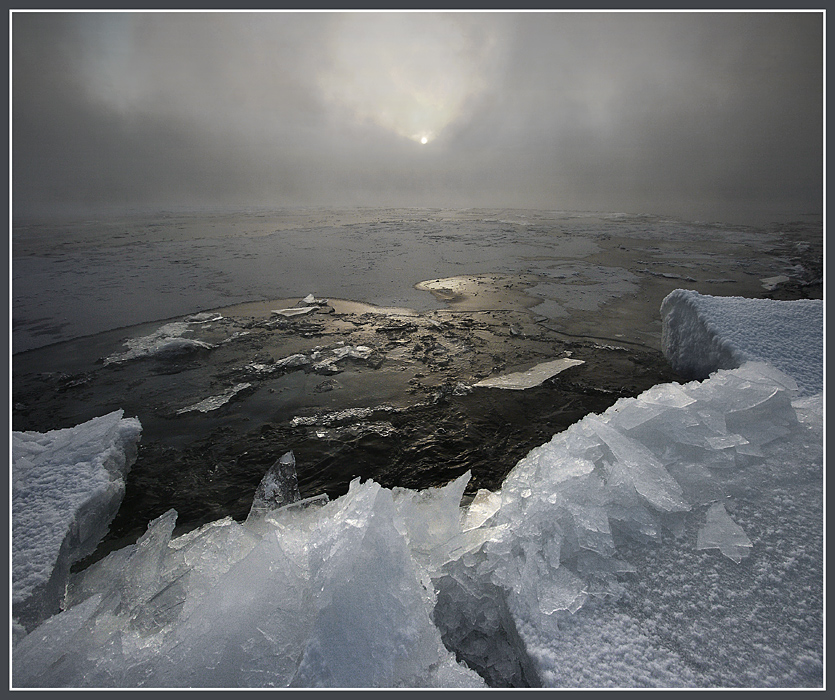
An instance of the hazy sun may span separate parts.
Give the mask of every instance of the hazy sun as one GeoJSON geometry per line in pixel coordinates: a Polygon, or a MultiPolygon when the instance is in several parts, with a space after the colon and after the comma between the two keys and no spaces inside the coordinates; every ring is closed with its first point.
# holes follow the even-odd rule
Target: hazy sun
{"type": "Polygon", "coordinates": [[[422,136],[420,140],[421,144],[425,144],[424,145],[428,143],[428,139],[426,136],[422,136]]]}

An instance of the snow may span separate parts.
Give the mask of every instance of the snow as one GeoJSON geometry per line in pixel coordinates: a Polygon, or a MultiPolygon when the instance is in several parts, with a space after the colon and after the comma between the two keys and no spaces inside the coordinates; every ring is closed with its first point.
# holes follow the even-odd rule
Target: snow
{"type": "Polygon", "coordinates": [[[481,490],[463,506],[469,471],[443,487],[418,492],[355,479],[344,497],[298,500],[289,452],[265,476],[245,523],[226,518],[173,538],[176,511],[160,515],[136,544],[114,552],[70,579],[63,610],[19,640],[13,650],[13,680],[15,687],[474,687],[497,686],[593,687],[821,687],[823,680],[822,559],[823,393],[811,378],[819,306],[789,302],[748,305],[736,299],[704,298],[684,291],[671,294],[662,306],[668,354],[689,367],[706,356],[733,367],[700,366],[707,376],[684,383],[662,384],[579,421],[518,461],[497,492],[481,490]],[[753,331],[730,326],[750,316],[755,319],[753,331]],[[795,346],[812,347],[812,361],[795,351],[795,346]]]}
{"type": "Polygon", "coordinates": [[[54,430],[43,434],[35,432],[12,432],[12,567],[14,615],[24,627],[30,629],[57,610],[72,563],[92,552],[117,511],[124,493],[126,473],[136,459],[136,449],[142,427],[136,418],[125,419],[119,410],[69,429],[54,430]]]}
{"type": "Polygon", "coordinates": [[[691,290],[676,289],[662,301],[662,349],[674,370],[692,378],[706,378],[713,370],[737,367],[748,359],[767,362],[794,378],[803,394],[813,394],[823,390],[823,302],[819,300],[780,301],[703,295],[691,290]]]}

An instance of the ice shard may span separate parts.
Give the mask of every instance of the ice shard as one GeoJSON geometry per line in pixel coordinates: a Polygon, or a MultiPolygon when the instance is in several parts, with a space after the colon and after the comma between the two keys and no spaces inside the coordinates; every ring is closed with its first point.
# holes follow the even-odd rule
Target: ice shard
{"type": "Polygon", "coordinates": [[[300,500],[300,494],[293,450],[287,452],[269,468],[257,488],[247,520],[249,520],[300,500]]]}
{"type": "Polygon", "coordinates": [[[707,511],[705,524],[698,532],[696,549],[704,549],[717,548],[725,556],[738,563],[749,554],[752,543],[743,530],[730,516],[722,503],[714,503],[707,511]]]}
{"type": "Polygon", "coordinates": [[[583,361],[569,358],[562,358],[548,362],[541,363],[526,371],[512,373],[482,380],[472,386],[518,390],[528,389],[541,384],[546,380],[569,368],[583,363],[583,361]]]}

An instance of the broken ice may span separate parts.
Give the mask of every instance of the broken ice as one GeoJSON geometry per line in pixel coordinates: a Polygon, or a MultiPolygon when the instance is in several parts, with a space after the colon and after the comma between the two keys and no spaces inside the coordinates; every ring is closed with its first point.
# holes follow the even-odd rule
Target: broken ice
{"type": "Polygon", "coordinates": [[[46,432],[12,432],[12,576],[14,616],[29,629],[57,611],[71,564],[90,553],[104,535],[121,502],[125,488],[125,477],[136,458],[141,426],[137,418],[123,418],[123,411],[119,410],[74,427],[46,432]]]}
{"type": "Polygon", "coordinates": [[[285,454],[271,466],[260,482],[255,494],[248,518],[249,520],[300,500],[297,472],[295,466],[295,456],[291,450],[285,454]]]}
{"type": "Polygon", "coordinates": [[[183,321],[174,322],[164,325],[148,336],[126,339],[125,344],[128,348],[127,352],[113,354],[103,359],[105,365],[124,362],[135,359],[146,357],[170,357],[198,350],[214,348],[212,344],[194,339],[181,337],[186,334],[193,332],[192,324],[201,324],[223,318],[218,315],[205,316],[197,315],[183,321]]]}
{"type": "MultiPolygon", "coordinates": [[[[62,611],[31,630],[14,623],[13,680],[16,687],[480,687],[491,685],[721,686],[761,681],[770,686],[816,682],[824,669],[817,640],[804,633],[786,642],[772,630],[772,617],[787,605],[803,612],[815,636],[823,586],[811,557],[812,575],[796,566],[809,539],[812,558],[823,548],[822,526],[794,520],[785,525],[773,512],[776,494],[784,505],[803,502],[795,516],[823,503],[823,393],[797,399],[804,383],[760,360],[734,368],[710,366],[707,380],[660,386],[579,421],[529,453],[512,468],[498,491],[479,490],[468,506],[460,507],[469,472],[440,488],[417,492],[354,479],[346,495],[329,502],[323,494],[299,501],[290,452],[265,475],[246,523],[226,518],[173,538],[176,514],[171,510],[150,523],[143,538],[70,577],[62,611]],[[724,508],[730,497],[740,495],[777,536],[765,547],[756,546],[724,508]],[[736,562],[756,552],[756,566],[739,568],[733,581],[693,551],[715,548],[736,562]],[[695,566],[711,568],[701,583],[682,577],[695,566]],[[746,648],[729,629],[742,629],[746,648]]],[[[38,456],[42,435],[13,434],[33,449],[13,463],[13,483],[35,494],[27,476],[38,456]]],[[[321,426],[395,409],[380,406],[294,419],[293,425],[321,426]]],[[[678,353],[708,355],[695,339],[679,339],[678,353]]],[[[51,479],[62,486],[65,460],[53,454],[51,479]]],[[[785,326],[816,335],[815,323],[785,326]]],[[[69,441],[64,453],[70,465],[78,447],[69,441]]],[[[19,538],[19,510],[14,510],[15,547],[19,538]]],[[[710,346],[717,338],[695,334],[710,346]]]]}
{"type": "Polygon", "coordinates": [[[251,383],[246,382],[239,383],[228,389],[220,395],[209,397],[189,406],[180,409],[176,411],[177,415],[191,412],[197,412],[206,413],[217,409],[226,404],[235,396],[242,391],[251,387],[251,383]]]}
{"type": "Polygon", "coordinates": [[[706,522],[698,531],[697,549],[704,549],[717,548],[725,556],[738,563],[749,554],[752,543],[743,530],[730,516],[722,503],[715,503],[709,507],[706,516],[706,522]]]}
{"type": "Polygon", "coordinates": [[[516,390],[522,390],[538,386],[548,379],[570,367],[583,364],[582,360],[567,358],[561,358],[555,360],[539,364],[528,370],[481,380],[472,386],[479,387],[485,387],[516,390]]]}

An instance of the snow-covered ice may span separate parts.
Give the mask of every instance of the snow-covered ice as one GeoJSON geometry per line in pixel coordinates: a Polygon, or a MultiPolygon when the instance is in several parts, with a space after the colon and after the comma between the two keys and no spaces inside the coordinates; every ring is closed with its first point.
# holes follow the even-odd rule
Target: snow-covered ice
{"type": "Polygon", "coordinates": [[[736,297],[716,297],[678,288],[662,301],[661,314],[663,323],[662,348],[670,364],[677,372],[696,378],[704,378],[717,369],[733,368],[748,360],[765,361],[793,377],[804,394],[813,394],[823,390],[823,302],[819,300],[782,301],[736,297]]]}
{"type": "Polygon", "coordinates": [[[123,412],[119,410],[72,428],[44,432],[12,432],[12,550],[13,610],[17,623],[29,630],[58,610],[72,563],[91,553],[105,533],[121,502],[125,488],[125,477],[136,458],[136,446],[141,436],[141,426],[137,418],[123,418],[123,412]]]}
{"type": "Polygon", "coordinates": [[[482,490],[462,506],[468,472],[441,488],[414,491],[354,480],[347,494],[332,501],[258,497],[245,524],[226,518],[175,538],[174,510],[151,522],[143,538],[71,577],[62,611],[18,641],[12,652],[15,687],[472,687],[519,685],[555,687],[821,687],[823,683],[823,392],[811,377],[819,331],[817,305],[786,303],[746,305],[735,299],[704,299],[682,291],[664,301],[667,346],[678,363],[702,367],[705,378],[656,386],[636,398],[621,399],[602,414],[587,416],[519,460],[496,493],[482,490]],[[756,317],[756,333],[736,329],[749,315],[756,317]],[[705,355],[732,366],[705,367],[705,355]],[[812,348],[810,357],[795,354],[795,347],[812,348]]]}

